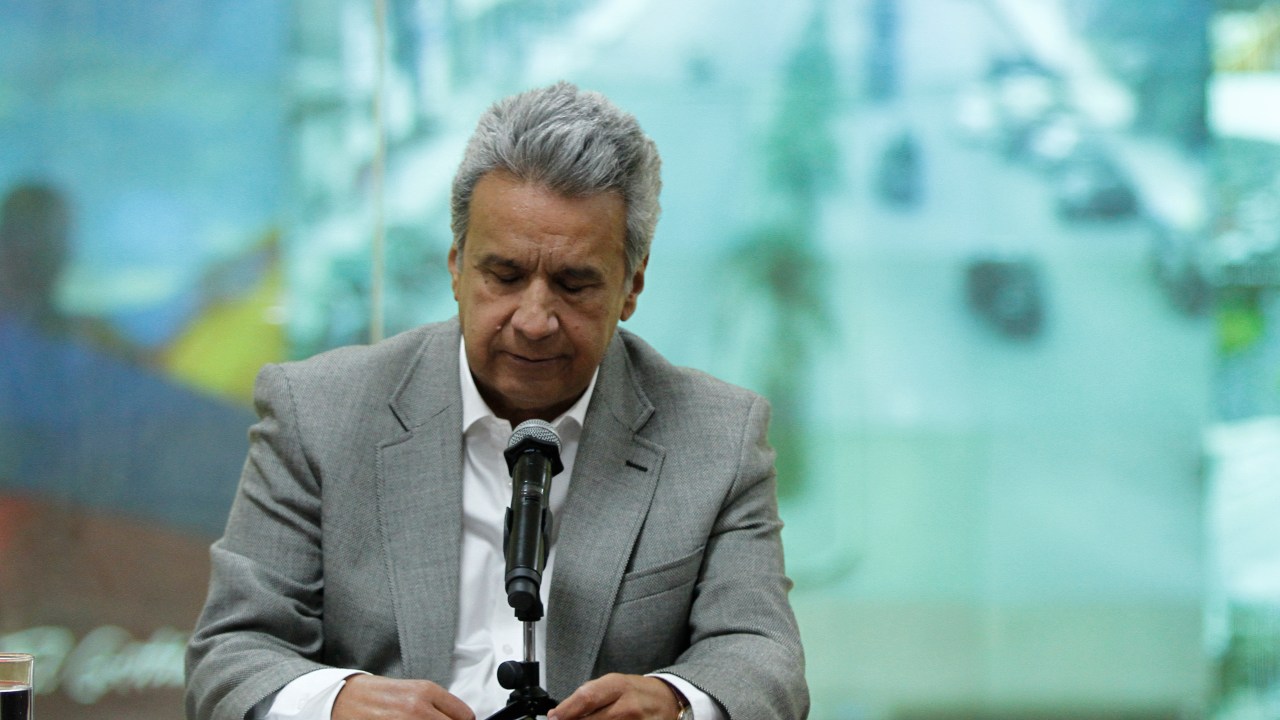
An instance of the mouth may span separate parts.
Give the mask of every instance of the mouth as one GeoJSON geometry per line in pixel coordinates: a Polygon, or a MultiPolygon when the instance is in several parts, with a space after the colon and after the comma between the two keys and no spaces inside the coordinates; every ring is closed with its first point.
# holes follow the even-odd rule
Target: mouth
{"type": "Polygon", "coordinates": [[[534,367],[544,367],[563,359],[561,355],[539,356],[532,356],[508,351],[503,354],[516,364],[534,367]]]}

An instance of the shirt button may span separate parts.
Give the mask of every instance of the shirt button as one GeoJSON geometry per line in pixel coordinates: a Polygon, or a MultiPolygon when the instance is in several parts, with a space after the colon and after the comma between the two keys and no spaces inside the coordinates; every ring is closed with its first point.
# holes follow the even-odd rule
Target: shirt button
{"type": "Polygon", "coordinates": [[[508,644],[504,644],[502,649],[505,654],[512,654],[513,650],[512,646],[508,644]]]}

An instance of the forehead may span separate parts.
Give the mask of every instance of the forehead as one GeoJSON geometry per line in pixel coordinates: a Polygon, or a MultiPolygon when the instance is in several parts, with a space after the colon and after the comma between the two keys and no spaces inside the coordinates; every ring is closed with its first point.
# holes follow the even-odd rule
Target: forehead
{"type": "Polygon", "coordinates": [[[605,262],[625,260],[625,203],[619,193],[607,192],[579,197],[567,197],[536,183],[527,182],[505,172],[496,171],[484,175],[475,186],[471,203],[467,242],[468,250],[482,244],[487,252],[534,253],[550,252],[579,257],[592,257],[605,262]]]}

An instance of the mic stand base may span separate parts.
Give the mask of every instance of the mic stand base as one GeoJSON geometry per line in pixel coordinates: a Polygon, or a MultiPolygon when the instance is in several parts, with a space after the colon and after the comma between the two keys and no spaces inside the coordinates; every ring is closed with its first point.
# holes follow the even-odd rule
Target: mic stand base
{"type": "Polygon", "coordinates": [[[531,719],[543,716],[551,709],[557,706],[558,702],[550,697],[548,693],[538,685],[540,673],[538,662],[527,662],[507,661],[500,665],[498,671],[499,684],[503,687],[512,690],[506,706],[492,715],[486,720],[512,720],[531,719]]]}

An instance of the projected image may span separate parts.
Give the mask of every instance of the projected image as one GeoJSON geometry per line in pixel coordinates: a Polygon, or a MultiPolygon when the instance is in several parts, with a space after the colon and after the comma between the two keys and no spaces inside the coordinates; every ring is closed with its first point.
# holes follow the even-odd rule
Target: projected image
{"type": "Polygon", "coordinates": [[[181,714],[181,649],[206,592],[208,543],[219,535],[243,462],[258,366],[381,338],[456,313],[447,270],[450,182],[478,114],[499,96],[564,79],[605,94],[636,116],[663,153],[663,211],[636,316],[624,323],[669,358],[753,389],[770,399],[787,567],[806,649],[814,718],[1103,717],[1274,718],[1279,701],[1280,539],[1269,520],[1280,508],[1274,473],[1280,411],[1280,134],[1277,130],[1280,10],[1270,0],[819,0],[779,3],[714,0],[335,0],[100,3],[78,0],[0,2],[0,201],[0,649],[41,653],[40,718],[170,718],[181,714]]]}

